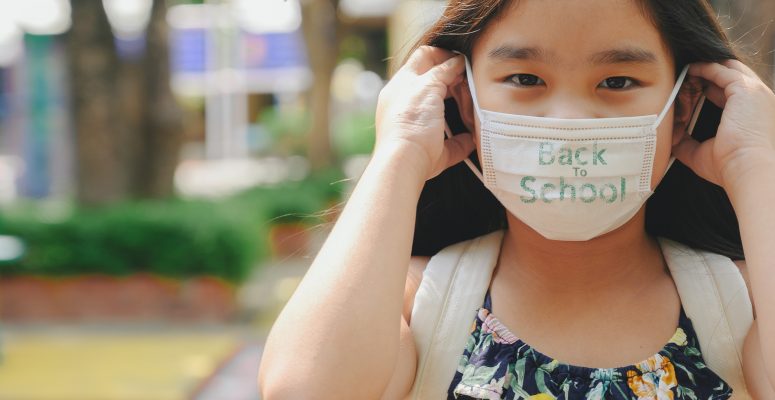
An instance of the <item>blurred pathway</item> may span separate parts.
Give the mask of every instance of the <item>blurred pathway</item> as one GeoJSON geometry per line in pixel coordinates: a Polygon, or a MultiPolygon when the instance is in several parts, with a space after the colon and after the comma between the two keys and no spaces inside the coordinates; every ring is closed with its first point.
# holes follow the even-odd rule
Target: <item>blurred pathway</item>
{"type": "Polygon", "coordinates": [[[256,378],[264,339],[276,316],[292,293],[312,260],[307,257],[290,257],[270,262],[257,268],[252,278],[242,286],[238,294],[240,312],[236,321],[223,325],[48,325],[9,326],[0,324],[0,399],[22,400],[259,400],[256,378]]]}

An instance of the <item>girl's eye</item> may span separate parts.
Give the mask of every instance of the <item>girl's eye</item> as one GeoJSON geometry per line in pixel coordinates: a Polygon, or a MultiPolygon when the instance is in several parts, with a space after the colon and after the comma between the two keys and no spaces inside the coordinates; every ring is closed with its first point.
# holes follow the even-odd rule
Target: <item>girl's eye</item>
{"type": "Polygon", "coordinates": [[[624,77],[612,77],[608,78],[601,82],[601,87],[611,89],[620,90],[629,88],[637,83],[632,78],[624,77]]]}
{"type": "Polygon", "coordinates": [[[545,82],[537,76],[530,74],[516,74],[507,78],[507,80],[519,86],[534,86],[541,85],[545,82]]]}

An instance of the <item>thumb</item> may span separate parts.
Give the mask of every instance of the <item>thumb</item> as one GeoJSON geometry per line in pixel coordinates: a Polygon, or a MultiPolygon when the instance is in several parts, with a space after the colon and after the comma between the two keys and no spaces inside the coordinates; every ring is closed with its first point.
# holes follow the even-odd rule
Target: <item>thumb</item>
{"type": "Polygon", "coordinates": [[[466,158],[475,150],[475,146],[472,135],[469,133],[461,133],[463,134],[458,134],[444,141],[444,147],[442,151],[442,166],[444,170],[462,161],[466,158]]]}
{"type": "Polygon", "coordinates": [[[713,145],[716,138],[711,138],[702,142],[700,142],[690,136],[687,135],[678,143],[672,149],[673,155],[680,161],[694,172],[698,176],[712,183],[719,185],[720,182],[712,168],[713,162],[713,145]]]}

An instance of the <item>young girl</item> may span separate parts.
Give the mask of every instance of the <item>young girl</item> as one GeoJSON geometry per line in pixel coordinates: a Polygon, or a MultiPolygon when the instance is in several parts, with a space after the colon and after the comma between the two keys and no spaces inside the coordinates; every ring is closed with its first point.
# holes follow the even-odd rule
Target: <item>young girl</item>
{"type": "MultiPolygon", "coordinates": [[[[771,227],[775,225],[775,94],[746,66],[736,59],[706,0],[451,0],[443,15],[381,93],[377,113],[377,141],[373,157],[319,254],[271,330],[262,360],[259,384],[266,399],[397,399],[406,398],[562,399],[775,399],[775,279],[771,227]],[[720,347],[702,348],[685,307],[697,310],[697,298],[679,298],[681,270],[699,263],[730,265],[736,259],[733,279],[745,278],[755,320],[747,326],[723,327],[746,334],[739,367],[745,377],[732,386],[704,361],[719,356],[720,347]],[[702,97],[723,110],[716,134],[690,129],[702,97]],[[480,288],[476,309],[441,306],[442,319],[430,321],[433,298],[459,298],[467,286],[480,288]],[[453,263],[474,265],[457,290],[442,285],[437,277],[453,263]],[[430,372],[427,357],[446,352],[456,357],[430,372]],[[460,317],[466,329],[445,329],[446,320],[460,317]],[[429,351],[420,343],[440,332],[441,337],[429,351]],[[457,134],[444,141],[447,119],[457,134]],[[417,388],[431,381],[442,390],[417,388]]],[[[725,312],[729,303],[707,303],[708,312],[725,312]]]]}

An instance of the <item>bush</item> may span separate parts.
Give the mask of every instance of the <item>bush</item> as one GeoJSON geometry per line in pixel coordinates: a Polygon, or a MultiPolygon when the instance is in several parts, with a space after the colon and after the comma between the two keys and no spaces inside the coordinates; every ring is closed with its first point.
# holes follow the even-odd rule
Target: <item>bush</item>
{"type": "Polygon", "coordinates": [[[256,263],[268,256],[268,234],[271,224],[294,220],[313,225],[322,221],[318,213],[341,196],[341,185],[329,184],[341,179],[341,172],[329,171],[311,177],[307,180],[251,189],[223,201],[189,201],[179,200],[127,203],[94,210],[80,209],[55,222],[46,221],[39,207],[4,214],[0,219],[0,233],[20,237],[26,244],[26,254],[19,260],[0,265],[0,275],[31,274],[49,276],[89,274],[125,275],[142,272],[177,278],[205,275],[219,277],[235,283],[243,281],[256,263]]]}
{"type": "Polygon", "coordinates": [[[245,278],[261,251],[259,244],[263,237],[244,220],[239,219],[214,203],[173,201],[169,202],[150,202],[118,205],[100,210],[78,210],[69,218],[59,222],[46,222],[29,215],[7,217],[3,220],[2,231],[6,234],[18,236],[25,242],[27,251],[23,259],[0,268],[2,274],[31,274],[53,276],[80,274],[95,274],[122,275],[143,272],[178,278],[202,275],[217,276],[233,282],[239,282],[245,278]]]}
{"type": "Polygon", "coordinates": [[[369,112],[356,112],[344,115],[334,122],[334,128],[332,133],[334,148],[338,156],[342,159],[356,155],[370,154],[373,150],[375,143],[376,136],[375,125],[375,116],[373,111],[369,112]]]}

